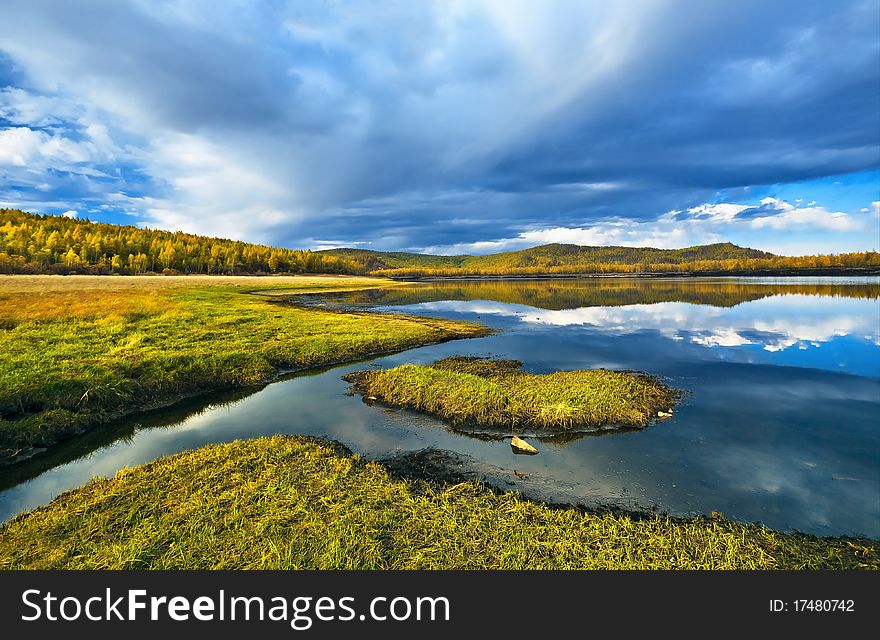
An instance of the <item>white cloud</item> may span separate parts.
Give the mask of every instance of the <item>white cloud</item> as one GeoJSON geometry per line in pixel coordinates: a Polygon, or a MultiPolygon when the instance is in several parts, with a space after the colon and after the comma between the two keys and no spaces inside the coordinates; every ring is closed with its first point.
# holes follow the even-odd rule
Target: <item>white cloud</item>
{"type": "Polygon", "coordinates": [[[64,212],[60,215],[67,218],[73,219],[77,218],[78,214],[78,211],[74,210],[69,210],[64,212]]]}
{"type": "Polygon", "coordinates": [[[622,246],[668,248],[674,248],[706,242],[720,241],[722,236],[714,232],[708,233],[694,233],[695,230],[679,223],[659,221],[643,222],[621,218],[612,218],[582,227],[558,227],[525,231],[512,238],[442,246],[427,247],[424,251],[428,253],[454,254],[469,253],[481,254],[522,249],[534,246],[551,243],[604,246],[622,246]]]}
{"type": "Polygon", "coordinates": [[[849,214],[840,211],[834,212],[818,206],[798,207],[787,202],[773,198],[765,198],[760,202],[766,206],[772,206],[776,209],[776,213],[751,219],[751,226],[755,229],[770,228],[776,230],[792,230],[802,227],[806,227],[818,230],[845,231],[865,231],[869,229],[866,218],[857,214],[849,214]]]}
{"type": "Polygon", "coordinates": [[[15,125],[27,125],[37,127],[44,127],[58,124],[79,118],[83,110],[71,101],[57,96],[49,96],[32,93],[16,87],[7,87],[0,90],[0,117],[15,125]]]}
{"type": "Polygon", "coordinates": [[[481,242],[429,247],[424,251],[448,254],[471,253],[479,254],[522,249],[548,243],[576,244],[581,245],[675,248],[733,240],[742,245],[790,255],[839,252],[842,245],[852,250],[877,250],[880,242],[880,221],[875,213],[864,211],[849,213],[828,210],[818,206],[797,206],[783,200],[766,198],[761,201],[763,214],[740,218],[741,213],[756,209],[753,205],[729,203],[700,205],[688,209],[685,217],[680,210],[670,211],[653,220],[642,221],[618,217],[605,219],[584,227],[557,227],[524,231],[515,237],[481,242]],[[766,230],[817,234],[805,240],[802,235],[790,236],[796,244],[787,244],[786,238],[773,237],[768,240],[766,230]]]}
{"type": "MultiPolygon", "coordinates": [[[[738,214],[750,207],[748,205],[728,203],[712,204],[707,203],[695,207],[689,208],[687,212],[696,218],[722,222],[734,220],[738,214]]],[[[671,212],[675,214],[681,212],[671,212]]]]}
{"type": "Polygon", "coordinates": [[[63,137],[24,127],[15,127],[0,131],[0,164],[37,169],[67,167],[90,160],[92,156],[91,150],[87,144],[82,144],[63,137]]]}
{"type": "Polygon", "coordinates": [[[331,240],[308,239],[303,242],[304,248],[308,248],[317,251],[341,248],[364,247],[372,243],[368,241],[357,241],[353,242],[349,241],[331,240]]]}
{"type": "Polygon", "coordinates": [[[250,162],[234,153],[234,149],[213,143],[201,137],[185,134],[175,134],[153,140],[148,158],[144,158],[153,176],[170,185],[171,191],[165,197],[145,198],[135,202],[122,196],[147,214],[150,225],[222,237],[249,238],[255,241],[270,242],[273,226],[297,219],[297,212],[291,208],[287,191],[265,169],[265,160],[261,159],[250,162]]]}

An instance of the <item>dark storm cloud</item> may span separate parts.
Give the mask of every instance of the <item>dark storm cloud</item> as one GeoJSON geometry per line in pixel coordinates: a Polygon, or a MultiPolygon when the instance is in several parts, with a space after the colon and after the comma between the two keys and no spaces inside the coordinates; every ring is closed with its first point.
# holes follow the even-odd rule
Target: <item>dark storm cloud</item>
{"type": "MultiPolygon", "coordinates": [[[[8,88],[0,103],[5,126],[32,129],[0,137],[1,200],[8,200],[14,186],[71,202],[105,188],[122,210],[137,209],[150,224],[296,246],[309,242],[371,242],[375,248],[441,247],[516,236],[528,230],[583,226],[612,217],[648,221],[670,210],[747,197],[749,186],[805,180],[874,168],[880,164],[880,45],[877,2],[644,2],[612,3],[444,2],[381,3],[45,2],[6,1],[0,9],[0,78],[8,88]],[[89,170],[115,165],[125,169],[111,180],[89,178],[89,170]],[[56,119],[61,110],[67,119],[41,138],[38,124],[56,119]],[[60,135],[79,146],[59,146],[60,135]]],[[[772,215],[780,209],[765,207],[739,219],[772,215]]]]}
{"type": "MultiPolygon", "coordinates": [[[[684,21],[679,14],[652,26],[662,34],[643,44],[624,74],[594,95],[583,96],[555,129],[544,131],[499,162],[491,174],[500,184],[528,192],[548,183],[628,180],[634,188],[715,189],[799,180],[864,169],[878,164],[878,116],[880,105],[877,24],[875,9],[825,5],[767,3],[746,7],[741,3],[731,4],[723,15],[717,3],[699,3],[684,21]]],[[[658,212],[648,201],[635,215],[658,212]]]]}

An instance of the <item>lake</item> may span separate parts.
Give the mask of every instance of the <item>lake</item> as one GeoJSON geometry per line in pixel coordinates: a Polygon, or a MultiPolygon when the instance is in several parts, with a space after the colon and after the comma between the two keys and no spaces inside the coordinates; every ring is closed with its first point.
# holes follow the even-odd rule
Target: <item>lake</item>
{"type": "Polygon", "coordinates": [[[457,453],[463,466],[495,485],[548,501],[664,512],[679,515],[721,513],[736,520],[765,523],[769,528],[827,535],[859,534],[880,538],[880,278],[728,278],[648,279],[596,278],[566,280],[450,281],[357,292],[303,296],[299,303],[326,307],[364,309],[479,321],[498,330],[493,336],[428,346],[347,366],[286,377],[261,389],[216,394],[124,420],[93,432],[50,453],[0,471],[0,519],[7,520],[91,479],[171,453],[212,443],[279,433],[320,435],[338,440],[370,459],[429,448],[457,453]],[[528,371],[540,373],[563,369],[600,368],[646,371],[687,392],[673,418],[641,430],[557,439],[531,439],[541,453],[529,457],[513,455],[508,441],[458,433],[439,420],[409,412],[364,404],[360,397],[349,395],[342,375],[356,369],[425,363],[454,354],[495,356],[521,360],[528,371]]]}

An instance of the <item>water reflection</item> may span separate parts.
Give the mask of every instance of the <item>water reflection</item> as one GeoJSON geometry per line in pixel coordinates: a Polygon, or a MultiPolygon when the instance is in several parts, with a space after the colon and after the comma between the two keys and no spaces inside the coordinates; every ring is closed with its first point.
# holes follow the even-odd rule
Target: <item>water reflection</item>
{"type": "Polygon", "coordinates": [[[482,321],[501,330],[491,337],[435,345],[306,376],[295,376],[260,390],[206,399],[129,420],[96,432],[51,455],[0,471],[0,518],[7,519],[87,480],[170,453],[210,443],[277,433],[299,433],[336,438],[357,452],[373,458],[431,447],[458,452],[486,466],[507,471],[501,484],[547,500],[653,508],[679,514],[722,512],[737,519],[828,535],[860,533],[880,537],[880,430],[877,426],[880,415],[880,279],[843,281],[814,280],[792,282],[727,280],[445,283],[310,298],[310,304],[356,306],[482,321]],[[426,416],[366,406],[359,397],[348,396],[341,375],[366,366],[394,366],[407,362],[424,363],[455,354],[494,355],[522,360],[532,372],[598,367],[647,370],[690,393],[671,421],[643,430],[576,439],[540,440],[538,457],[515,457],[506,442],[462,436],[442,422],[426,416]]]}
{"type": "Polygon", "coordinates": [[[140,430],[182,426],[187,420],[197,420],[200,415],[231,405],[259,391],[261,386],[240,390],[226,390],[199,397],[186,399],[170,407],[146,411],[125,419],[115,421],[103,427],[87,432],[80,437],[67,441],[45,453],[32,457],[14,465],[0,469],[0,491],[19,485],[49,470],[74,460],[90,457],[92,453],[115,443],[131,443],[140,430]]]}
{"type": "Polygon", "coordinates": [[[398,306],[434,302],[483,300],[553,310],[573,309],[582,307],[643,305],[664,302],[681,302],[718,307],[730,307],[772,296],[819,296],[824,298],[877,299],[880,295],[880,278],[818,278],[751,278],[747,279],[725,278],[640,279],[630,278],[603,278],[485,281],[440,281],[395,288],[297,296],[296,303],[309,302],[323,305],[356,306],[398,306]]]}
{"type": "Polygon", "coordinates": [[[549,310],[513,304],[496,304],[486,301],[464,301],[428,302],[409,306],[406,311],[493,315],[516,318],[523,322],[555,326],[588,325],[593,329],[620,335],[651,329],[672,340],[685,340],[708,347],[730,347],[756,345],[771,352],[792,348],[807,349],[838,338],[852,335],[858,339],[880,344],[880,330],[871,313],[877,302],[871,299],[837,299],[795,295],[781,300],[766,298],[750,304],[747,313],[740,313],[733,309],[674,302],[664,302],[616,307],[584,307],[556,310],[549,310]]]}

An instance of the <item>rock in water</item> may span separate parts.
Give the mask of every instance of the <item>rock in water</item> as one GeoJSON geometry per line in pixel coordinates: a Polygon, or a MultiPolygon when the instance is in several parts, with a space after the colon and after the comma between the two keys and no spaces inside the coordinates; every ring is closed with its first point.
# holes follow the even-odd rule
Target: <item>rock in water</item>
{"type": "Polygon", "coordinates": [[[523,454],[534,455],[538,453],[538,450],[526,441],[514,435],[511,440],[511,446],[515,454],[523,454]]]}

